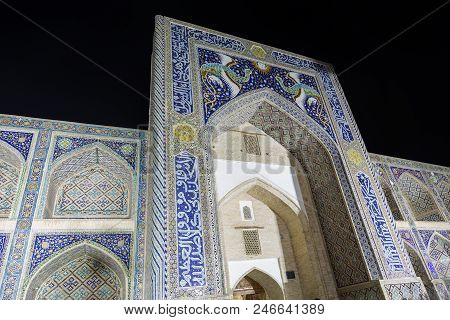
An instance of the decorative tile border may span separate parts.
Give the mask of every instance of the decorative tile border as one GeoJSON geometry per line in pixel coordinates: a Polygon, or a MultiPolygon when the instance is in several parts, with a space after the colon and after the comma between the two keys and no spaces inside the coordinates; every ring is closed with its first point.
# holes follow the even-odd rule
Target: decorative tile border
{"type": "Polygon", "coordinates": [[[9,234],[4,233],[0,233],[0,276],[3,265],[3,263],[7,248],[9,238],[9,234]]]}
{"type": "Polygon", "coordinates": [[[396,272],[403,270],[403,265],[395,244],[393,240],[385,219],[383,215],[369,178],[366,174],[359,172],[357,175],[360,185],[363,194],[378,236],[381,241],[387,262],[392,271],[396,272]]]}
{"type": "Polygon", "coordinates": [[[199,191],[197,158],[187,152],[184,152],[175,156],[176,201],[177,225],[178,255],[178,278],[180,287],[190,287],[203,286],[206,284],[205,266],[205,261],[203,249],[202,221],[200,207],[201,200],[199,191]]]}

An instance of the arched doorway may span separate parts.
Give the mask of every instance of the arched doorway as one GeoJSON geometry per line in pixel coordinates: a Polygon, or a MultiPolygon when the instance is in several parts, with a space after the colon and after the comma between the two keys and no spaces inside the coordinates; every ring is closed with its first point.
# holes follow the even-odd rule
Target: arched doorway
{"type": "Polygon", "coordinates": [[[266,300],[267,296],[264,289],[258,282],[247,276],[241,279],[234,289],[233,294],[233,300],[266,300]]]}
{"type": "MultiPolygon", "coordinates": [[[[318,258],[310,259],[308,268],[298,268],[302,272],[309,269],[315,271],[315,275],[303,283],[312,289],[304,291],[318,295],[308,295],[309,299],[321,298],[336,299],[336,289],[369,281],[368,269],[361,250],[360,241],[366,241],[365,229],[360,228],[363,224],[352,193],[348,191],[350,189],[349,182],[344,172],[342,160],[334,143],[326,133],[289,102],[270,90],[263,89],[240,97],[223,106],[210,117],[206,131],[209,150],[218,150],[214,143],[223,133],[247,123],[278,143],[292,161],[290,166],[294,167],[298,164],[306,174],[298,176],[301,183],[310,191],[310,197],[303,197],[303,203],[298,203],[302,210],[306,211],[304,228],[318,226],[312,234],[325,242],[325,248],[315,248],[319,253],[318,258]],[[331,266],[332,272],[326,273],[327,264],[331,266]],[[325,277],[331,273],[331,280],[325,277]]],[[[278,151],[265,150],[263,145],[257,150],[256,138],[252,138],[253,142],[245,141],[240,149],[234,150],[235,140],[228,144],[233,149],[229,152],[221,152],[226,157],[245,152],[249,154],[247,162],[264,163],[266,157],[278,151]]],[[[215,189],[218,194],[217,201],[224,195],[222,185],[235,178],[237,174],[230,175],[228,179],[224,176],[218,177],[217,172],[223,172],[219,161],[211,159],[208,172],[215,172],[215,189]]],[[[301,248],[298,236],[292,236],[300,233],[290,231],[292,246],[301,248]]],[[[308,245],[313,246],[320,242],[303,234],[308,245]]],[[[372,264],[369,268],[371,273],[378,274],[379,270],[372,264]]],[[[286,226],[292,229],[297,225],[285,220],[286,226]]],[[[293,252],[304,253],[307,246],[293,252]]],[[[364,255],[374,255],[369,249],[364,255]]],[[[268,198],[263,191],[261,199],[268,198]]],[[[261,174],[254,171],[256,177],[261,174]]],[[[270,204],[265,204],[274,211],[270,204]]],[[[314,248],[310,253],[313,258],[314,248]]],[[[229,258],[225,252],[225,260],[229,258]]],[[[282,182],[279,187],[284,187],[282,182]]]]}
{"type": "Polygon", "coordinates": [[[284,299],[283,291],[279,284],[271,277],[267,274],[257,269],[253,269],[240,279],[237,284],[233,288],[233,299],[238,300],[280,300],[284,299]]]}

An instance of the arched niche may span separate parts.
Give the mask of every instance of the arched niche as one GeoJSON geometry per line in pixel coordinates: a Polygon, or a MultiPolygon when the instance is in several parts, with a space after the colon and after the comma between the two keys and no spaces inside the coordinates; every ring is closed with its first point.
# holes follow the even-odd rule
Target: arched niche
{"type": "Polygon", "coordinates": [[[33,272],[26,288],[24,297],[28,300],[34,300],[38,298],[38,295],[44,286],[50,281],[52,276],[59,276],[55,274],[72,262],[78,261],[83,258],[94,260],[103,265],[117,277],[119,286],[118,295],[118,299],[128,299],[129,285],[129,277],[127,271],[120,261],[116,257],[105,250],[87,241],[84,241],[69,249],[57,254],[41,265],[38,269],[33,272]]]}
{"type": "Polygon", "coordinates": [[[0,141],[0,218],[8,218],[12,216],[19,200],[17,196],[18,192],[19,182],[23,173],[24,163],[22,156],[13,148],[3,141],[0,141]]]}
{"type": "Polygon", "coordinates": [[[399,187],[404,197],[407,201],[414,217],[415,221],[445,221],[437,205],[429,188],[423,184],[420,180],[408,172],[403,172],[398,179],[399,187]]]}
{"type": "Polygon", "coordinates": [[[284,300],[284,295],[283,290],[278,282],[265,272],[260,270],[256,268],[253,268],[241,276],[238,280],[233,286],[233,292],[235,292],[236,288],[243,279],[249,278],[255,282],[263,288],[265,292],[266,298],[269,300],[284,300]]]}
{"type": "Polygon", "coordinates": [[[61,156],[53,165],[47,183],[47,190],[43,215],[44,218],[129,218],[134,211],[133,200],[132,199],[136,185],[134,181],[134,172],[127,162],[101,143],[95,143],[80,148],[72,152],[61,156]],[[107,197],[111,200],[124,201],[123,210],[117,210],[112,214],[101,210],[103,206],[99,203],[91,207],[98,207],[98,210],[87,211],[83,212],[83,207],[79,205],[77,211],[75,202],[74,207],[70,214],[62,214],[61,205],[62,197],[69,189],[77,191],[72,194],[72,200],[85,196],[91,204],[97,200],[101,201],[103,197],[107,197]],[[90,173],[96,176],[100,176],[99,181],[88,178],[90,173]],[[109,186],[104,193],[101,185],[103,182],[109,186]],[[108,190],[114,190],[114,194],[107,195],[108,190]],[[92,186],[83,185],[84,182],[91,183],[92,186]],[[122,192],[123,196],[118,196],[116,192],[122,192]],[[94,188],[97,192],[90,194],[94,188]],[[76,185],[77,181],[81,184],[76,185]],[[99,192],[103,194],[98,195],[99,192]]]}
{"type": "MultiPolygon", "coordinates": [[[[337,147],[327,133],[296,106],[272,91],[267,89],[262,89],[243,95],[224,105],[211,116],[205,129],[207,145],[206,149],[211,151],[211,142],[223,132],[248,122],[272,138],[285,148],[301,165],[307,176],[318,218],[325,241],[328,255],[332,265],[334,277],[338,288],[352,285],[369,281],[367,266],[360,247],[367,241],[367,235],[361,227],[363,225],[360,215],[356,208],[355,200],[350,188],[337,147]],[[345,195],[342,190],[347,190],[345,195]]],[[[213,159],[209,158],[207,163],[209,172],[214,172],[214,166],[213,159]]],[[[377,266],[371,265],[371,273],[378,274],[377,266]]],[[[369,248],[364,254],[368,257],[374,254],[369,248]]],[[[211,178],[215,184],[220,183],[211,178]]],[[[373,256],[372,261],[376,260],[373,256]]]]}
{"type": "MultiPolygon", "coordinates": [[[[333,298],[337,296],[331,267],[327,256],[323,254],[326,249],[319,229],[313,227],[309,217],[293,201],[277,188],[258,178],[254,178],[244,182],[229,192],[219,203],[219,222],[223,227],[223,219],[228,219],[224,215],[232,210],[235,215],[239,215],[239,199],[258,201],[268,207],[275,216],[274,222],[277,226],[281,243],[280,251],[275,254],[281,261],[283,272],[295,269],[298,284],[291,284],[290,280],[286,281],[284,290],[288,294],[287,298],[297,298],[301,297],[305,299],[325,298],[333,298]],[[291,261],[288,257],[292,252],[295,268],[288,268],[287,264],[291,261]],[[287,234],[280,233],[287,229],[287,234]]],[[[269,227],[258,221],[254,221],[256,226],[269,227]]],[[[240,248],[224,248],[227,250],[237,250],[240,248]]],[[[273,242],[278,241],[278,236],[273,238],[273,242]]],[[[221,238],[226,242],[224,233],[221,238]]],[[[224,247],[229,244],[223,243],[224,247]]]]}

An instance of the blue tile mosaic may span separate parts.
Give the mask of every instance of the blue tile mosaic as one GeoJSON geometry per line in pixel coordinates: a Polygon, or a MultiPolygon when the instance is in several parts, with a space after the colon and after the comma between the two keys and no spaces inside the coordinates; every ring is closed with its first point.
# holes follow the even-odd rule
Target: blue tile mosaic
{"type": "Polygon", "coordinates": [[[42,262],[61,250],[77,243],[84,241],[89,241],[100,245],[106,248],[120,259],[129,269],[130,265],[130,260],[132,236],[132,233],[102,233],[98,234],[82,233],[68,233],[64,234],[44,234],[36,235],[33,246],[29,270],[29,274],[33,272],[42,262]]]}
{"type": "Polygon", "coordinates": [[[20,152],[24,159],[27,160],[31,145],[33,137],[32,133],[21,132],[9,131],[5,131],[1,130],[0,133],[0,139],[8,144],[20,152]]]}
{"type": "Polygon", "coordinates": [[[361,190],[365,200],[376,231],[383,247],[383,251],[388,265],[392,271],[403,271],[403,265],[390,231],[384,217],[373,189],[369,177],[360,171],[357,175],[360,185],[361,190]]]}
{"type": "Polygon", "coordinates": [[[326,109],[321,101],[322,99],[319,92],[318,86],[313,76],[294,72],[259,62],[231,56],[216,52],[206,49],[198,48],[201,81],[202,85],[202,95],[204,110],[204,120],[206,124],[209,117],[223,105],[232,99],[247,92],[263,88],[270,88],[285,98],[294,103],[314,120],[335,140],[335,136],[326,109]]]}
{"type": "Polygon", "coordinates": [[[200,209],[200,197],[198,179],[198,174],[197,159],[188,152],[184,152],[175,156],[176,203],[177,223],[178,253],[179,287],[189,287],[202,286],[206,284],[204,253],[203,252],[202,219],[200,209]]]}
{"type": "Polygon", "coordinates": [[[190,67],[189,48],[188,40],[191,38],[222,47],[237,51],[242,51],[246,48],[240,41],[213,34],[199,30],[176,24],[171,24],[172,57],[173,81],[173,103],[175,111],[181,114],[186,115],[193,112],[193,106],[190,67]]]}

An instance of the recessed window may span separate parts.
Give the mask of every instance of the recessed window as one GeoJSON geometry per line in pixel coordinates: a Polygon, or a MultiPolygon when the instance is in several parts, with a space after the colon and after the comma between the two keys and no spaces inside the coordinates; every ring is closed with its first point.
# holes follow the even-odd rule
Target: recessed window
{"type": "Polygon", "coordinates": [[[295,279],[295,272],[293,271],[286,271],[286,275],[287,279],[295,279]]]}
{"type": "Polygon", "coordinates": [[[259,255],[261,254],[261,250],[259,236],[258,230],[254,229],[250,230],[244,230],[243,233],[245,252],[246,255],[259,255]]]}
{"type": "Polygon", "coordinates": [[[254,220],[254,216],[253,212],[252,201],[240,201],[240,205],[241,217],[243,221],[250,221],[254,220]]]}
{"type": "Polygon", "coordinates": [[[257,155],[261,155],[260,147],[259,145],[258,136],[254,134],[244,134],[244,141],[245,149],[246,153],[251,154],[257,155]]]}

